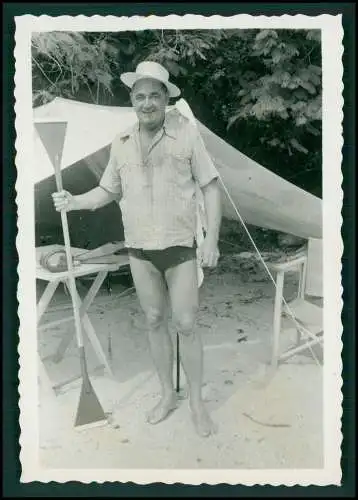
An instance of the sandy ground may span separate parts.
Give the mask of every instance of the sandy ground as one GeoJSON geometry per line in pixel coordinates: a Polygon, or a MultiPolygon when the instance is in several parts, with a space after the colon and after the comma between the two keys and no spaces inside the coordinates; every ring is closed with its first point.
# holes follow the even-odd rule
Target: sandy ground
{"type": "MultiPolygon", "coordinates": [[[[108,417],[107,426],[79,431],[74,428],[81,384],[79,379],[62,386],[55,399],[40,385],[39,415],[40,421],[40,461],[45,468],[99,468],[202,469],[323,468],[322,370],[309,351],[292,358],[271,374],[269,367],[274,291],[273,284],[262,277],[248,279],[246,273],[229,271],[223,264],[218,270],[208,275],[201,290],[201,303],[198,325],[203,341],[205,357],[203,394],[208,408],[219,429],[217,434],[208,438],[199,438],[195,433],[189,415],[185,378],[182,372],[178,408],[167,420],[153,426],[145,422],[145,412],[155,405],[159,396],[159,387],[150,356],[143,318],[135,292],[119,297],[124,285],[114,285],[111,296],[105,289],[101,290],[89,314],[105,352],[111,336],[113,379],[103,371],[90,345],[86,344],[90,377],[96,393],[108,417]]],[[[62,337],[74,333],[73,323],[39,332],[40,353],[52,379],[59,384],[79,375],[79,364],[74,340],[61,361],[56,363],[51,359],[62,337]]],[[[45,321],[57,319],[71,312],[70,299],[60,289],[52,304],[54,310],[46,315],[45,321]]],[[[292,298],[297,285],[295,276],[290,276],[285,291],[286,300],[292,298]]],[[[289,335],[284,339],[283,348],[292,341],[289,335]]]]}

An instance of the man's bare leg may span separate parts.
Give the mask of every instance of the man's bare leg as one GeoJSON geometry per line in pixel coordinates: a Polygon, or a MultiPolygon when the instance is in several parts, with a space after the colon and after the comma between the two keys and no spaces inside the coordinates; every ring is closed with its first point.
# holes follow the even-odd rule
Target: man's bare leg
{"type": "Polygon", "coordinates": [[[173,384],[173,348],[171,339],[168,331],[167,314],[167,291],[164,278],[151,262],[135,258],[130,255],[130,261],[131,271],[139,300],[147,321],[149,340],[152,357],[157,371],[161,387],[161,399],[157,405],[151,410],[147,416],[147,421],[153,424],[157,423],[164,419],[176,406],[176,396],[173,384]]]}
{"type": "Polygon", "coordinates": [[[197,432],[201,436],[207,436],[216,432],[216,426],[211,419],[202,398],[203,349],[199,333],[195,331],[194,327],[198,306],[198,290],[196,261],[192,260],[181,264],[173,268],[167,270],[166,275],[172,307],[173,318],[177,326],[180,337],[180,345],[181,359],[188,383],[189,387],[189,403],[192,414],[193,422],[197,432]]]}

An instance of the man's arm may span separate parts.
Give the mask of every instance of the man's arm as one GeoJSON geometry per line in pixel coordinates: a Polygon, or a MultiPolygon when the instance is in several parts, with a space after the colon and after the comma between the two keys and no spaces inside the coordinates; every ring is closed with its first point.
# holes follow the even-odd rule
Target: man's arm
{"type": "Polygon", "coordinates": [[[57,211],[66,210],[66,211],[87,210],[95,210],[102,207],[121,197],[117,194],[112,193],[99,186],[81,195],[73,195],[67,191],[56,192],[52,194],[55,207],[57,211]]]}
{"type": "Polygon", "coordinates": [[[221,197],[217,177],[206,185],[202,187],[207,223],[207,228],[205,237],[203,242],[200,246],[198,252],[198,258],[202,267],[216,267],[220,254],[218,246],[219,235],[221,220],[221,197]]]}
{"type": "Polygon", "coordinates": [[[204,199],[205,208],[207,223],[206,239],[210,240],[213,244],[217,244],[219,239],[219,234],[222,215],[221,204],[221,196],[217,177],[208,184],[202,188],[204,199]]]}
{"type": "Polygon", "coordinates": [[[219,256],[218,242],[221,219],[221,195],[218,183],[218,173],[206,149],[203,141],[198,131],[195,127],[191,132],[194,138],[191,162],[193,176],[201,190],[203,194],[207,223],[207,231],[203,242],[198,250],[198,257],[202,266],[215,267],[217,263],[219,256]]]}
{"type": "Polygon", "coordinates": [[[120,199],[118,194],[111,193],[100,186],[99,186],[83,194],[74,196],[74,199],[76,207],[75,210],[95,210],[107,205],[108,204],[117,199],[120,199]]]}

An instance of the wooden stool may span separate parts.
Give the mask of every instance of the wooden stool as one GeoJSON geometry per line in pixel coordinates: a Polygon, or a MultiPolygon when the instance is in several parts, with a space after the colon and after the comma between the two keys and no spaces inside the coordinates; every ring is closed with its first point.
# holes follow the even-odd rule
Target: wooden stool
{"type": "MultiPolygon", "coordinates": [[[[269,263],[267,264],[270,270],[276,273],[276,290],[274,308],[272,352],[271,363],[273,366],[277,366],[280,356],[280,347],[281,322],[283,310],[283,291],[285,275],[286,272],[294,272],[299,273],[299,281],[297,298],[302,299],[304,298],[305,283],[307,263],[307,255],[303,255],[286,262],[278,263],[269,263]]],[[[297,343],[300,339],[300,334],[297,330],[297,343]]]]}
{"type": "MultiPolygon", "coordinates": [[[[124,255],[117,257],[117,262],[109,264],[87,263],[82,263],[75,267],[74,274],[76,278],[92,275],[96,276],[89,290],[82,301],[77,291],[77,299],[80,306],[80,315],[83,328],[93,348],[96,355],[101,363],[105,368],[111,377],[113,374],[111,365],[101,345],[101,343],[89,318],[88,311],[109,272],[117,271],[120,267],[129,265],[128,256],[124,255]]],[[[37,325],[38,331],[54,326],[73,321],[74,319],[72,314],[60,319],[41,324],[42,319],[49,306],[58,286],[62,283],[67,285],[68,281],[68,271],[55,273],[43,268],[40,263],[40,257],[43,252],[47,253],[53,250],[61,248],[60,244],[36,248],[37,260],[36,275],[36,279],[47,283],[45,288],[37,304],[37,325]]],[[[53,359],[59,362],[63,357],[75,333],[71,329],[68,336],[62,339],[53,359]]],[[[38,353],[39,377],[46,388],[54,386],[49,377],[43,362],[38,353]]],[[[84,249],[72,248],[73,255],[79,254],[84,249]]],[[[55,386],[58,388],[65,383],[55,386]]]]}

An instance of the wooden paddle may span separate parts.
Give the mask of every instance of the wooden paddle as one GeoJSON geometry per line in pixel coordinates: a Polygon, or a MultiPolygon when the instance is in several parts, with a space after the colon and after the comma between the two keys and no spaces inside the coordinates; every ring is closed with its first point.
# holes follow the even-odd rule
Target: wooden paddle
{"type": "MultiPolygon", "coordinates": [[[[82,385],[75,423],[75,427],[80,427],[82,428],[97,425],[107,424],[106,416],[102,408],[95,392],[89,378],[83,341],[82,328],[79,309],[77,289],[76,288],[72,257],[67,215],[66,210],[61,210],[61,219],[65,245],[70,291],[73,307],[77,341],[81,368],[82,381],[82,385]]],[[[57,190],[61,191],[63,190],[60,166],[57,155],[55,165],[55,171],[57,190]]]]}
{"type": "MultiPolygon", "coordinates": [[[[65,247],[68,270],[68,279],[74,315],[76,333],[80,362],[82,380],[82,384],[80,396],[75,422],[75,428],[85,428],[99,425],[103,425],[107,423],[107,419],[90,381],[88,373],[83,340],[81,319],[73,265],[73,258],[71,252],[71,248],[68,223],[66,210],[61,210],[61,218],[65,247]]],[[[35,124],[40,137],[49,155],[54,167],[57,190],[62,192],[63,188],[61,170],[61,162],[64,139],[66,131],[67,122],[52,122],[48,121],[46,126],[44,122],[35,124]],[[60,148],[57,143],[57,151],[54,151],[54,147],[51,141],[55,136],[58,142],[63,144],[60,148]],[[59,124],[58,130],[53,130],[53,126],[59,124]],[[58,137],[59,133],[63,134],[62,140],[58,137]]]]}

